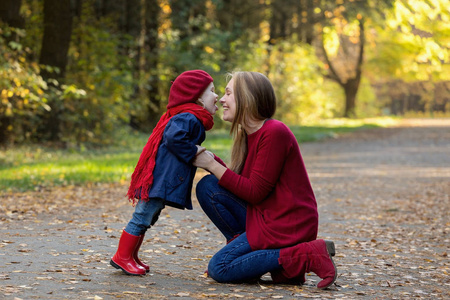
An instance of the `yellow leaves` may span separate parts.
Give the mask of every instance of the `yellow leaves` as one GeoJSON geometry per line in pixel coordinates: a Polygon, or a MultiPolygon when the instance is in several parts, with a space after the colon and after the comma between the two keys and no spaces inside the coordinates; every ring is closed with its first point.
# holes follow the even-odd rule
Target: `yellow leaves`
{"type": "Polygon", "coordinates": [[[161,9],[164,14],[170,14],[172,11],[170,5],[167,3],[161,3],[160,5],[161,9]]]}
{"type": "Polygon", "coordinates": [[[5,89],[2,89],[1,93],[0,94],[1,99],[2,97],[2,103],[5,103],[3,102],[5,99],[6,101],[8,97],[8,93],[9,91],[5,89]]]}
{"type": "Polygon", "coordinates": [[[17,87],[20,87],[22,85],[19,79],[17,78],[13,78],[13,81],[17,87]]]}
{"type": "Polygon", "coordinates": [[[142,294],[141,292],[129,291],[124,291],[123,294],[130,295],[142,295],[142,294]]]}
{"type": "Polygon", "coordinates": [[[214,53],[214,49],[208,46],[205,46],[204,49],[207,53],[211,54],[214,53]]]}

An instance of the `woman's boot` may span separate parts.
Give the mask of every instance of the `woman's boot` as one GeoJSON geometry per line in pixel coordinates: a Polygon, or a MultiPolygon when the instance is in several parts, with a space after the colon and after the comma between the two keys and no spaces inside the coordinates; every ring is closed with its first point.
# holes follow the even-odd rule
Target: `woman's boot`
{"type": "Polygon", "coordinates": [[[150,269],[148,265],[143,263],[139,258],[138,255],[139,250],[144,239],[145,234],[138,237],[140,238],[135,250],[133,254],[133,257],[136,263],[141,266],[147,271],[145,272],[149,272],[150,269]]]}
{"type": "Polygon", "coordinates": [[[280,270],[270,272],[272,280],[273,283],[286,284],[298,285],[302,285],[304,284],[306,280],[305,278],[305,274],[302,275],[297,277],[292,278],[288,278],[283,274],[283,270],[282,269],[280,270]]]}
{"type": "Polygon", "coordinates": [[[110,261],[110,264],[117,269],[122,269],[126,274],[133,275],[143,275],[146,273],[145,269],[136,263],[133,257],[134,252],[138,243],[141,237],[132,235],[123,230],[119,243],[117,251],[110,261]]]}
{"type": "Polygon", "coordinates": [[[302,243],[292,247],[281,249],[279,261],[283,268],[283,275],[288,278],[294,278],[302,276],[306,273],[313,272],[322,279],[317,286],[318,288],[323,289],[328,287],[333,284],[337,276],[337,270],[332,258],[335,254],[335,249],[333,241],[315,240],[314,241],[302,243]]]}

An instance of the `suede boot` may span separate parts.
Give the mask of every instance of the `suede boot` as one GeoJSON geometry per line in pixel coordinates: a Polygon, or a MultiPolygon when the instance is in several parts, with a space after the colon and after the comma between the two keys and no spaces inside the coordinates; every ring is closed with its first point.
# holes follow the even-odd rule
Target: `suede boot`
{"type": "Polygon", "coordinates": [[[304,276],[305,273],[313,272],[323,280],[318,283],[317,288],[324,289],[333,284],[337,276],[337,270],[332,258],[335,254],[335,249],[333,241],[315,240],[310,242],[302,243],[292,247],[281,249],[279,261],[283,268],[282,275],[288,278],[294,278],[304,276]]]}
{"type": "Polygon", "coordinates": [[[131,275],[143,275],[146,273],[145,269],[136,263],[133,257],[134,252],[139,241],[140,237],[132,235],[123,230],[121,237],[119,241],[118,250],[112,258],[110,264],[117,269],[122,269],[126,274],[131,275]]]}
{"type": "Polygon", "coordinates": [[[141,266],[147,271],[145,272],[149,272],[150,269],[148,265],[143,263],[139,258],[138,255],[139,250],[144,239],[144,236],[146,235],[141,235],[139,241],[133,254],[133,257],[136,263],[141,266]]]}
{"type": "Polygon", "coordinates": [[[273,284],[274,283],[285,284],[300,285],[298,284],[303,285],[306,280],[305,278],[305,274],[302,275],[297,277],[292,278],[288,278],[283,274],[283,270],[276,270],[278,271],[274,271],[270,272],[273,284]]]}

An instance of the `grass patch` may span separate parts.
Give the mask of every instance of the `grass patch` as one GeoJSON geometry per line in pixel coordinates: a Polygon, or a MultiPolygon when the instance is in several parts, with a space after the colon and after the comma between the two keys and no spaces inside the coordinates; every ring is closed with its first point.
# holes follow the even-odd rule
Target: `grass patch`
{"type": "MultiPolygon", "coordinates": [[[[98,149],[58,150],[41,146],[22,146],[0,151],[0,191],[24,191],[63,185],[82,185],[88,183],[128,183],[143,147],[148,139],[148,135],[134,132],[118,132],[117,144],[108,148],[98,149]]],[[[335,137],[345,133],[366,128],[391,126],[396,121],[392,119],[381,119],[355,120],[335,119],[302,126],[290,126],[300,143],[320,140],[324,138],[335,137]]],[[[207,137],[203,145],[225,161],[229,161],[229,153],[232,143],[230,136],[226,130],[214,130],[207,133],[207,137]]]]}

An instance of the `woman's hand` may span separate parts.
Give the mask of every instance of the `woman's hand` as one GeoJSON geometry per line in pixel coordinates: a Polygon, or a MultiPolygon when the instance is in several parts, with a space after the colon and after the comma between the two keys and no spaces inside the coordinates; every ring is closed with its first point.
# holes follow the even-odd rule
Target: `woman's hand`
{"type": "Polygon", "coordinates": [[[214,156],[210,151],[206,151],[206,149],[202,150],[204,151],[199,151],[197,154],[196,158],[194,159],[193,164],[194,166],[199,167],[204,169],[208,169],[208,165],[209,165],[216,160],[214,160],[214,156]]]}

